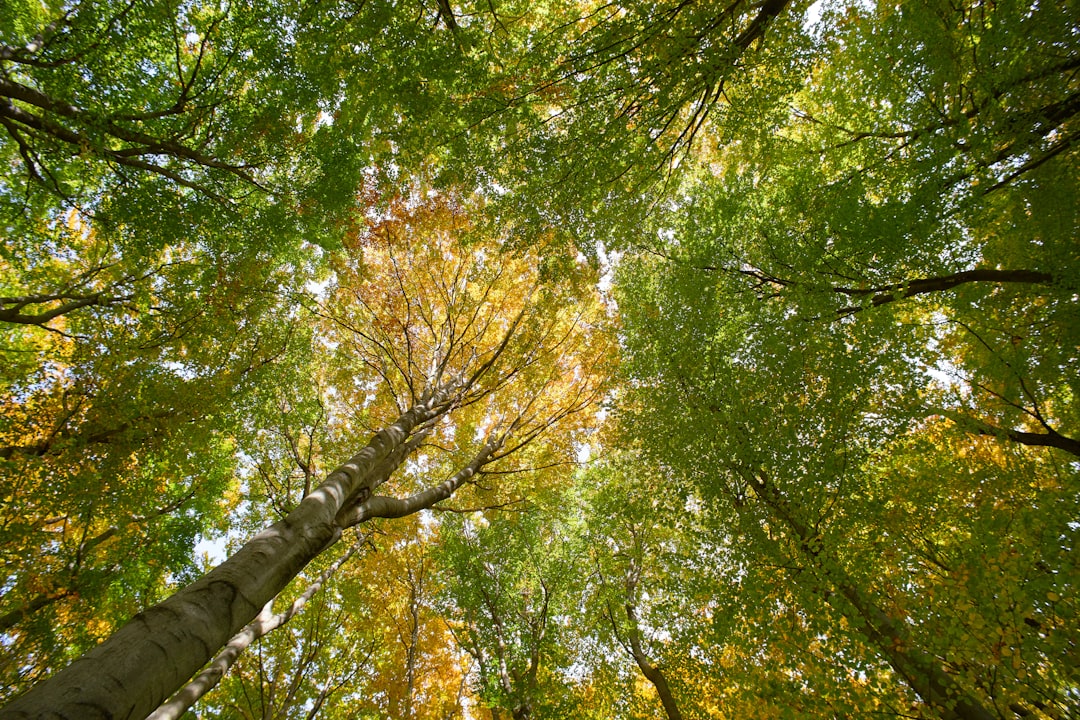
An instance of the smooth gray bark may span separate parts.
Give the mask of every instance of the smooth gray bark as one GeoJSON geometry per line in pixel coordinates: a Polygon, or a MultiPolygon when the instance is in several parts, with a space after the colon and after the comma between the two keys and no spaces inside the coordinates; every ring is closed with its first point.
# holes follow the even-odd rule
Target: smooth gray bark
{"type": "Polygon", "coordinates": [[[490,439],[477,453],[467,465],[446,481],[403,499],[380,496],[374,496],[342,510],[338,516],[338,522],[343,527],[350,527],[374,518],[392,519],[414,514],[448,498],[486,464],[491,461],[502,444],[503,439],[490,439]]]}
{"type": "Polygon", "coordinates": [[[334,471],[289,516],[259,533],[231,557],[202,578],[136,616],[104,642],[0,710],[2,720],[41,718],[76,720],[144,718],[181,687],[257,615],[313,559],[340,539],[342,527],[336,520],[339,512],[369,495],[381,465],[401,452],[417,428],[448,411],[450,399],[461,390],[460,382],[434,393],[399,417],[394,424],[376,434],[362,451],[334,471]]]}
{"type": "Polygon", "coordinates": [[[329,578],[359,550],[363,543],[358,540],[339,558],[330,566],[283,612],[272,613],[272,602],[267,604],[257,618],[231,639],[210,664],[169,700],[148,716],[146,720],[177,720],[196,702],[217,685],[243,652],[250,644],[289,622],[323,586],[329,578]]]}

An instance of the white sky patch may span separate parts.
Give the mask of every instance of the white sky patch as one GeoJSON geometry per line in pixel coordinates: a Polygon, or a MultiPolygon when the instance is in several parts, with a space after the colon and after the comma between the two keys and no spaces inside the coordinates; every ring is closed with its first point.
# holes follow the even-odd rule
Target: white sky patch
{"type": "Polygon", "coordinates": [[[804,30],[809,31],[813,31],[819,24],[821,19],[823,0],[816,0],[806,11],[803,23],[804,30]]]}
{"type": "Polygon", "coordinates": [[[194,548],[194,552],[197,559],[201,562],[205,556],[210,568],[222,563],[226,558],[226,543],[228,539],[227,534],[219,537],[202,537],[194,548]]]}
{"type": "Polygon", "coordinates": [[[604,298],[606,304],[615,302],[610,297],[610,291],[613,285],[614,275],[617,265],[622,256],[622,252],[614,251],[608,252],[602,241],[597,241],[596,248],[597,258],[599,258],[601,274],[598,284],[598,289],[604,298]]]}
{"type": "Polygon", "coordinates": [[[332,283],[332,278],[329,278],[323,281],[308,281],[305,285],[305,290],[320,300],[326,299],[326,291],[332,283]]]}
{"type": "Polygon", "coordinates": [[[440,526],[440,522],[435,513],[429,509],[422,509],[419,513],[419,522],[425,533],[431,533],[440,526]]]}
{"type": "MultiPolygon", "coordinates": [[[[823,29],[821,25],[826,4],[826,0],[816,0],[806,10],[803,21],[803,27],[806,32],[811,33],[819,32],[823,29]]],[[[867,13],[872,13],[875,9],[875,0],[847,0],[844,6],[855,6],[867,13]]]]}
{"type": "Polygon", "coordinates": [[[940,341],[943,337],[944,329],[948,323],[946,316],[939,311],[932,314],[932,322],[942,330],[935,339],[930,340],[928,348],[936,358],[933,366],[922,363],[917,363],[921,371],[936,384],[943,389],[964,394],[970,393],[970,387],[964,379],[964,374],[961,368],[951,362],[947,356],[938,352],[940,341]]]}
{"type": "Polygon", "coordinates": [[[177,376],[184,380],[192,380],[199,375],[191,365],[185,363],[174,361],[165,361],[161,365],[177,376]]]}

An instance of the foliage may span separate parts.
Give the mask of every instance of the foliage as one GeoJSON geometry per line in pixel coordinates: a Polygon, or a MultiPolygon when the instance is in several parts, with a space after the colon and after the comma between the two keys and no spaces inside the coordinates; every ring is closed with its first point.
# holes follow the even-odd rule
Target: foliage
{"type": "Polygon", "coordinates": [[[784,718],[870,715],[968,719],[1070,717],[1078,701],[1076,516],[1080,508],[1080,273],[1077,150],[1080,38],[1075,8],[1066,2],[679,2],[674,0],[171,3],[160,0],[13,1],[0,16],[0,468],[0,672],[5,703],[201,575],[195,544],[217,536],[237,558],[282,527],[323,538],[269,607],[283,613],[326,569],[337,569],[297,616],[251,646],[193,712],[198,717],[784,718]],[[329,530],[296,519],[344,487],[329,530]],[[356,525],[366,540],[345,565],[338,537],[356,525]]]}

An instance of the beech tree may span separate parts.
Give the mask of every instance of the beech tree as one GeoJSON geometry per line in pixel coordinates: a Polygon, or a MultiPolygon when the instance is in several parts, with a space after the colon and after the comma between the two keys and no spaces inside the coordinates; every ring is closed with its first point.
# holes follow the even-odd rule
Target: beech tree
{"type": "MultiPolygon", "coordinates": [[[[1075,229],[1076,202],[1062,198],[1049,215],[1020,211],[1070,185],[1074,161],[1054,140],[1071,122],[1055,111],[1071,79],[1049,41],[1067,26],[1061,16],[1001,6],[990,16],[931,11],[847,8],[821,39],[836,52],[789,101],[790,109],[777,132],[722,151],[715,165],[691,180],[638,259],[624,265],[620,301],[627,330],[631,377],[640,385],[625,402],[627,430],[653,465],[676,473],[731,510],[730,525],[757,559],[785,572],[789,607],[807,618],[834,617],[820,638],[843,643],[852,674],[869,674],[862,661],[886,668],[926,712],[943,717],[1054,716],[1068,706],[1067,664],[1054,633],[1018,633],[1018,624],[1035,628],[1043,611],[1073,613],[1042,583],[1074,574],[1056,545],[1075,531],[1055,509],[1074,488],[1074,340],[1050,341],[1048,336],[1073,338],[1074,322],[1061,311],[1075,292],[1075,255],[1063,251],[1075,229]],[[1048,40],[1015,57],[1011,72],[995,75],[984,62],[1008,50],[1003,37],[1023,27],[1048,40]],[[996,589],[977,592],[969,574],[993,567],[996,589]],[[901,73],[877,74],[863,63],[887,61],[908,69],[901,73]],[[951,103],[960,86],[971,88],[970,105],[951,103]],[[1047,534],[1018,530],[1038,516],[1047,534]]],[[[875,702],[901,711],[890,689],[878,686],[875,702]]]]}
{"type": "Polygon", "coordinates": [[[370,422],[379,422],[381,413],[391,420],[351,459],[334,470],[283,519],[263,531],[206,576],[142,613],[87,655],[4,708],[13,718],[42,709],[74,715],[146,714],[189,677],[281,591],[305,565],[339,540],[342,531],[373,518],[411,515],[449,497],[488,466],[527,447],[559,421],[581,412],[596,399],[598,377],[590,367],[600,359],[588,345],[590,315],[582,307],[565,304],[589,274],[545,288],[540,285],[538,264],[524,261],[494,263],[496,248],[475,247],[456,262],[450,262],[452,228],[435,228],[403,218],[361,234],[356,258],[367,271],[363,285],[352,285],[345,267],[340,291],[353,299],[337,304],[329,320],[347,333],[354,364],[340,393],[358,397],[354,409],[369,405],[370,422]],[[443,451],[414,461],[448,471],[444,481],[433,482],[424,474],[417,489],[400,497],[375,493],[426,442],[443,451]],[[402,221],[410,235],[400,238],[393,228],[402,221]],[[87,696],[87,677],[101,695],[87,696]],[[156,657],[161,669],[151,669],[156,657]]]}
{"type": "Polygon", "coordinates": [[[202,3],[18,1],[0,16],[0,223],[0,534],[4,717],[178,715],[441,716],[766,718],[883,715],[967,719],[1067,717],[1077,701],[1077,458],[1080,446],[1076,127],[1079,53],[1074,9],[1063,3],[676,1],[202,3]],[[195,541],[220,534],[231,556],[200,579],[195,541]]]}
{"type": "Polygon", "coordinates": [[[568,564],[567,541],[556,528],[542,529],[537,523],[543,521],[538,513],[523,512],[498,516],[485,527],[466,521],[459,528],[450,526],[442,548],[454,577],[446,595],[447,612],[457,643],[475,660],[478,676],[478,694],[494,717],[509,717],[519,720],[561,712],[570,712],[558,687],[556,666],[565,659],[553,655],[565,647],[556,636],[559,632],[556,617],[572,591],[568,564]]]}
{"type": "Polygon", "coordinates": [[[608,623],[613,641],[632,662],[636,670],[652,685],[667,720],[682,720],[683,710],[701,695],[681,685],[690,674],[685,649],[659,648],[649,633],[677,636],[680,626],[695,626],[690,618],[703,610],[692,607],[695,599],[689,588],[679,583],[679,572],[664,572],[666,561],[672,559],[665,549],[678,548],[677,552],[688,552],[695,543],[678,532],[688,526],[679,511],[651,498],[622,473],[617,457],[613,460],[591,466],[587,479],[596,483],[585,520],[593,522],[587,531],[595,584],[592,604],[608,623]],[[676,598],[686,604],[682,607],[656,607],[676,598]],[[662,593],[654,584],[657,580],[673,584],[662,593]]]}
{"type": "MultiPolygon", "coordinates": [[[[255,258],[235,261],[177,243],[173,262],[165,262],[134,280],[130,297],[107,308],[83,308],[31,325],[11,324],[4,326],[5,357],[15,360],[4,367],[4,411],[0,426],[0,471],[5,489],[4,522],[5,593],[0,624],[9,639],[10,664],[4,663],[5,688],[25,687],[60,658],[101,638],[111,624],[162,592],[168,574],[190,578],[195,571],[191,549],[198,534],[222,525],[237,462],[234,438],[245,430],[232,411],[243,406],[255,415],[261,412],[254,388],[273,379],[271,372],[303,332],[285,318],[262,314],[281,305],[266,289],[282,277],[255,258]],[[219,271],[249,277],[252,285],[216,286],[219,271]]],[[[109,243],[84,225],[74,223],[58,231],[58,249],[68,243],[101,261],[74,279],[87,285],[124,272],[123,262],[109,257],[109,243]]],[[[33,268],[32,280],[52,275],[59,282],[80,265],[61,258],[37,265],[37,253],[25,259],[33,268]]]]}

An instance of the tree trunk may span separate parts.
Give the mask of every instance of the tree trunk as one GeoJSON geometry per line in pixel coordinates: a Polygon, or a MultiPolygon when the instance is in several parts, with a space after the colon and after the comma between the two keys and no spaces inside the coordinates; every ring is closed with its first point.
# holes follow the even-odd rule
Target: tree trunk
{"type": "Polygon", "coordinates": [[[0,710],[1,719],[45,718],[79,720],[145,717],[190,679],[315,557],[339,540],[342,528],[335,519],[341,509],[370,493],[381,465],[404,448],[416,427],[446,412],[448,399],[460,387],[446,387],[400,416],[393,425],[377,433],[363,450],[332,473],[284,519],[259,533],[235,554],[206,575],[155,606],[140,613],[100,645],[0,710]]]}
{"type": "Polygon", "coordinates": [[[421,557],[420,566],[414,574],[412,568],[408,568],[409,596],[409,637],[406,649],[406,688],[404,700],[404,710],[402,720],[412,720],[415,689],[420,628],[420,608],[423,595],[424,565],[421,557]]]}
{"type": "Polygon", "coordinates": [[[651,660],[642,648],[636,608],[631,602],[627,602],[626,611],[630,625],[628,633],[628,638],[632,656],[644,676],[654,687],[657,691],[668,720],[682,720],[682,716],[663,673],[651,660]]]}
{"type": "Polygon", "coordinates": [[[348,550],[329,567],[283,612],[272,613],[271,604],[267,604],[257,618],[231,639],[210,665],[201,672],[178,693],[148,716],[146,720],[176,720],[218,683],[247,647],[253,642],[267,635],[290,621],[322,587],[333,574],[362,548],[363,540],[358,540],[348,550]]]}
{"type": "Polygon", "coordinates": [[[813,566],[855,609],[864,624],[866,635],[897,674],[928,704],[934,707],[942,717],[951,720],[996,720],[997,716],[991,713],[950,676],[935,657],[911,645],[905,628],[880,609],[847,575],[836,562],[822,562],[820,540],[816,534],[792,513],[785,498],[772,484],[763,479],[756,478],[749,482],[756,495],[765,505],[773,517],[783,523],[795,536],[800,551],[813,566]]]}
{"type": "Polygon", "coordinates": [[[309,504],[256,536],[236,554],[202,578],[156,606],[141,612],[112,636],[48,680],[41,683],[0,711],[1,718],[53,717],[71,719],[145,717],[198,670],[239,631],[316,556],[339,539],[340,529],[319,517],[321,508],[309,504]]]}

